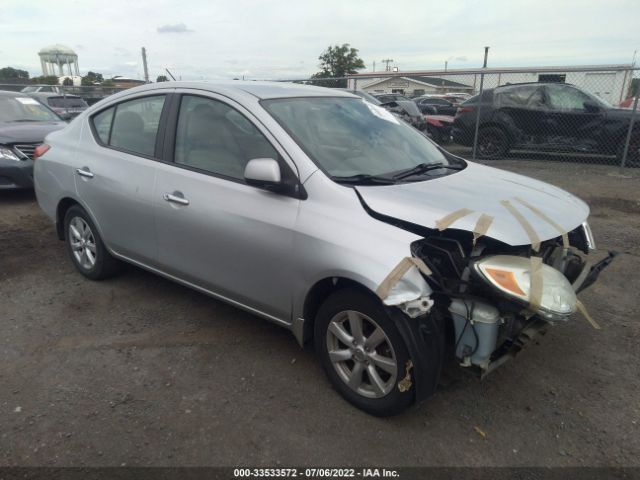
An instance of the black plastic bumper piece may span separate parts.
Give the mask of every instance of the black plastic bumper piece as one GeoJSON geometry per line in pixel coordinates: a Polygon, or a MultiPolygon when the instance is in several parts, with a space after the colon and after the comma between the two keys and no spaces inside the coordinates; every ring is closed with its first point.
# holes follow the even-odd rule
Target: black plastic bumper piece
{"type": "Polygon", "coordinates": [[[576,290],[576,294],[580,292],[592,285],[597,279],[600,274],[605,268],[609,266],[615,257],[619,255],[619,252],[609,251],[608,256],[603,259],[592,267],[582,283],[576,290]]]}
{"type": "Polygon", "coordinates": [[[395,307],[386,307],[389,315],[395,323],[406,344],[413,364],[412,373],[412,379],[416,403],[423,401],[435,393],[439,380],[445,356],[445,318],[435,307],[426,315],[412,319],[395,307]]]}
{"type": "Polygon", "coordinates": [[[33,161],[29,160],[23,160],[19,161],[11,160],[0,160],[0,190],[9,189],[33,188],[33,161]]]}

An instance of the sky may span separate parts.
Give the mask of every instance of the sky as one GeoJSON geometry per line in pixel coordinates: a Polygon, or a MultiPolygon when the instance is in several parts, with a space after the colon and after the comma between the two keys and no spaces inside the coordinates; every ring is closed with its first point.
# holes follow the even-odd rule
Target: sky
{"type": "Polygon", "coordinates": [[[109,77],[116,75],[143,79],[141,47],[146,46],[151,80],[168,69],[178,78],[185,80],[209,80],[242,77],[249,79],[290,79],[305,78],[318,71],[318,56],[330,45],[348,43],[357,48],[369,71],[383,69],[382,59],[391,58],[400,71],[439,68],[469,68],[481,66],[485,46],[490,46],[488,65],[496,67],[525,66],[582,65],[631,63],[635,50],[640,49],[639,8],[637,0],[534,0],[403,0],[387,1],[369,0],[253,0],[0,0],[0,67],[9,66],[26,70],[34,77],[41,74],[38,50],[53,44],[67,45],[78,53],[81,75],[91,70],[109,77]]]}

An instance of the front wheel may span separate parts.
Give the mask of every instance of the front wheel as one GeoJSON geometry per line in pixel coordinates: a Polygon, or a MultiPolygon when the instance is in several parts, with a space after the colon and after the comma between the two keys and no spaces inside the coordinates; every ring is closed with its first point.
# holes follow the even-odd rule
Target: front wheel
{"type": "MultiPolygon", "coordinates": [[[[632,135],[629,145],[626,159],[625,166],[630,167],[640,167],[640,134],[636,135],[632,135]]],[[[618,161],[621,161],[624,153],[624,141],[620,143],[618,148],[617,155],[618,161]]]]}
{"type": "Polygon", "coordinates": [[[486,127],[479,130],[477,142],[477,153],[479,158],[486,159],[494,159],[503,157],[509,152],[509,140],[506,134],[502,129],[495,127],[486,127]]]}
{"type": "Polygon", "coordinates": [[[402,388],[398,385],[408,376],[409,386],[411,381],[410,361],[407,347],[396,327],[386,313],[379,300],[356,289],[343,289],[328,297],[319,310],[315,323],[315,346],[325,371],[330,381],[346,400],[368,413],[379,416],[388,416],[398,414],[410,406],[414,398],[413,390],[409,388],[402,388]]]}

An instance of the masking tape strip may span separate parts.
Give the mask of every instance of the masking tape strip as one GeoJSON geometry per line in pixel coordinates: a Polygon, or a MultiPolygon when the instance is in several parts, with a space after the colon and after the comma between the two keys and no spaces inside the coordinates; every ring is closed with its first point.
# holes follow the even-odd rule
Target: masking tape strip
{"type": "Polygon", "coordinates": [[[593,328],[597,330],[601,330],[600,326],[591,316],[584,305],[580,300],[578,300],[576,305],[581,314],[583,315],[592,326],[593,328]]]}
{"type": "Polygon", "coordinates": [[[440,231],[447,229],[448,227],[456,221],[474,212],[466,208],[462,208],[451,213],[436,221],[436,228],[440,231]]]}
{"type": "Polygon", "coordinates": [[[543,220],[552,226],[559,232],[562,237],[564,247],[569,249],[569,241],[567,231],[560,225],[537,208],[519,197],[515,197],[515,200],[530,210],[536,215],[543,220]]]}
{"type": "Polygon", "coordinates": [[[500,203],[516,218],[523,228],[529,237],[532,245],[533,250],[537,252],[540,248],[540,240],[537,234],[531,225],[521,213],[507,200],[501,200],[500,203]]]}
{"type": "Polygon", "coordinates": [[[590,272],[591,270],[591,262],[588,260],[586,260],[583,267],[582,271],[579,274],[575,280],[572,285],[574,291],[577,291],[583,283],[586,278],[590,272]]]}
{"type": "Polygon", "coordinates": [[[478,219],[475,226],[473,230],[473,245],[475,246],[477,239],[482,236],[485,235],[493,221],[493,217],[483,213],[478,219]]]}
{"type": "Polygon", "coordinates": [[[412,266],[416,266],[422,273],[428,276],[432,274],[431,270],[428,267],[421,259],[413,257],[404,257],[394,268],[378,287],[376,290],[376,294],[382,299],[386,298],[389,292],[393,287],[406,273],[412,266]]]}
{"type": "Polygon", "coordinates": [[[530,290],[529,303],[531,310],[536,311],[541,307],[543,284],[542,269],[541,271],[542,263],[542,259],[539,257],[531,256],[530,290]]]}

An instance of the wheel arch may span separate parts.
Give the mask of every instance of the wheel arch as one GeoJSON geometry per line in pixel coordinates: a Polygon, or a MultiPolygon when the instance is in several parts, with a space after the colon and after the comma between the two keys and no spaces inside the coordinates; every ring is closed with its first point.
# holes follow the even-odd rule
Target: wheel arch
{"type": "Polygon", "coordinates": [[[302,312],[303,316],[302,321],[294,320],[294,324],[299,323],[297,328],[294,326],[294,332],[299,343],[303,346],[313,340],[315,319],[318,311],[323,302],[332,294],[340,290],[347,288],[354,288],[363,292],[373,297],[378,298],[374,292],[363,284],[353,279],[341,276],[331,276],[319,280],[310,288],[305,296],[302,312]]]}
{"type": "Polygon", "coordinates": [[[66,213],[72,206],[76,205],[83,206],[76,199],[69,197],[63,197],[58,203],[56,210],[56,232],[59,240],[65,241],[64,220],[66,213]]]}

